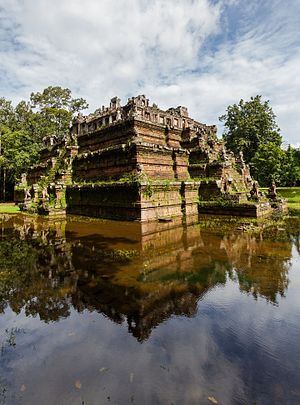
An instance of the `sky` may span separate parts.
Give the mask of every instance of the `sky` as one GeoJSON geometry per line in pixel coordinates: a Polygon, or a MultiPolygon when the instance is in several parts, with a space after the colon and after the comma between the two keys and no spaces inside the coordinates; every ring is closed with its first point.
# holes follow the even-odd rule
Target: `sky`
{"type": "Polygon", "coordinates": [[[111,97],[120,96],[123,105],[133,95],[144,94],[162,109],[184,105],[188,107],[191,117],[203,123],[219,125],[219,137],[223,129],[217,117],[225,113],[228,104],[238,103],[240,99],[249,100],[251,96],[262,95],[263,100],[269,100],[277,119],[285,143],[300,147],[300,17],[300,0],[84,0],[0,0],[0,95],[16,103],[23,99],[28,100],[31,92],[41,91],[48,86],[61,86],[70,88],[74,97],[84,97],[90,105],[90,113],[102,105],[108,105],[111,97]]]}

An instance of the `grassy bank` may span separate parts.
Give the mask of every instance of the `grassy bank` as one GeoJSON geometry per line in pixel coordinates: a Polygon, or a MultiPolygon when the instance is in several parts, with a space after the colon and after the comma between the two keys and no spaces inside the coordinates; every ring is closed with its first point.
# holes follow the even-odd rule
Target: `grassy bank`
{"type": "Polygon", "coordinates": [[[279,195],[284,198],[287,198],[288,202],[288,207],[292,215],[295,214],[300,215],[300,187],[278,187],[277,190],[279,195]]]}
{"type": "Polygon", "coordinates": [[[18,206],[17,206],[13,203],[0,203],[0,214],[3,213],[16,213],[20,212],[20,210],[18,206]]]}

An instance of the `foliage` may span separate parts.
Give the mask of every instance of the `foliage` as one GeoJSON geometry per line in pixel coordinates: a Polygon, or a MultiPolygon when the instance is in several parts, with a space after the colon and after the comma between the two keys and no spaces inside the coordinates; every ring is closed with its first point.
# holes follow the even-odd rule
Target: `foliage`
{"type": "Polygon", "coordinates": [[[64,109],[72,113],[78,112],[89,107],[87,103],[83,98],[72,98],[71,91],[67,88],[62,88],[58,86],[53,87],[49,86],[40,93],[31,93],[30,100],[34,108],[37,107],[42,111],[43,109],[52,108],[60,110],[64,109]]]}
{"type": "Polygon", "coordinates": [[[280,183],[282,175],[282,167],[285,160],[285,153],[280,147],[270,141],[269,143],[260,146],[256,152],[251,162],[252,173],[262,186],[268,186],[273,180],[277,183],[280,183]]]}
{"type": "Polygon", "coordinates": [[[88,108],[87,102],[81,98],[72,98],[70,89],[64,89],[58,86],[55,87],[49,86],[40,93],[31,93],[30,99],[32,108],[38,110],[37,116],[44,129],[43,135],[55,135],[61,139],[67,133],[69,124],[72,117],[72,114],[81,110],[88,108]]]}
{"type": "Polygon", "coordinates": [[[9,238],[0,239],[0,313],[4,312],[5,309],[9,304],[14,312],[19,313],[23,310],[25,314],[35,316],[38,314],[45,322],[54,321],[61,317],[65,317],[69,315],[69,306],[66,298],[63,298],[64,293],[61,287],[53,288],[53,283],[49,276],[50,263],[53,256],[53,246],[45,246],[41,247],[33,241],[21,240],[15,235],[11,234],[9,238]],[[40,276],[43,272],[44,276],[40,276]]]}
{"type": "Polygon", "coordinates": [[[282,164],[282,173],[280,181],[280,185],[285,186],[293,186],[297,184],[300,180],[300,161],[297,160],[297,150],[292,148],[290,144],[288,148],[285,152],[285,158],[282,164]]]}
{"type": "Polygon", "coordinates": [[[44,146],[43,139],[48,136],[55,135],[57,139],[62,139],[68,132],[69,125],[73,114],[89,106],[83,98],[73,98],[70,90],[66,88],[56,87],[49,86],[41,92],[31,93],[30,101],[20,101],[14,109],[11,101],[7,100],[3,97],[0,98],[0,200],[5,200],[7,191],[7,187],[13,188],[13,184],[20,178],[21,173],[27,170],[37,159],[39,151],[44,146]]]}
{"type": "Polygon", "coordinates": [[[269,144],[271,142],[277,146],[281,146],[281,138],[280,131],[275,121],[276,116],[269,105],[269,101],[262,102],[261,96],[257,95],[248,101],[240,100],[239,104],[233,104],[232,106],[228,106],[225,114],[220,117],[219,119],[224,122],[225,130],[223,137],[228,148],[237,154],[240,150],[244,153],[245,163],[249,163],[261,145],[269,144]]]}
{"type": "Polygon", "coordinates": [[[6,126],[2,126],[0,129],[1,133],[1,142],[3,146],[2,152],[0,156],[0,165],[7,169],[8,174],[13,178],[19,177],[22,172],[26,169],[37,159],[38,155],[38,146],[31,138],[29,133],[24,130],[12,131],[6,126]]]}
{"type": "Polygon", "coordinates": [[[296,149],[293,149],[293,155],[294,161],[297,167],[300,167],[300,148],[296,149]]]}
{"type": "Polygon", "coordinates": [[[13,107],[11,101],[7,100],[3,97],[0,97],[0,124],[3,124],[9,126],[13,123],[14,117],[14,112],[13,107]]]}
{"type": "Polygon", "coordinates": [[[250,101],[240,100],[239,104],[234,104],[227,107],[226,113],[219,118],[225,124],[225,131],[223,135],[227,147],[237,154],[242,150],[246,164],[250,164],[251,173],[255,179],[259,181],[261,185],[268,186],[273,179],[278,184],[284,186],[292,186],[297,184],[300,180],[300,152],[290,146],[286,151],[281,148],[282,139],[277,125],[275,119],[276,117],[269,105],[269,101],[262,102],[260,95],[255,97],[251,97],[250,101]]]}
{"type": "Polygon", "coordinates": [[[300,166],[298,166],[295,157],[294,159],[295,151],[290,145],[287,150],[283,150],[271,142],[261,146],[256,153],[250,164],[251,165],[252,173],[262,186],[269,186],[273,179],[279,186],[295,186],[300,178],[300,166]]]}

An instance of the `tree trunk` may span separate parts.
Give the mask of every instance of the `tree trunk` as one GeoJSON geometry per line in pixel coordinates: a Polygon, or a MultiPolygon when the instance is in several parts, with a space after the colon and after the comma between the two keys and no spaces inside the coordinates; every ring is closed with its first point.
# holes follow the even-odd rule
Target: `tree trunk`
{"type": "Polygon", "coordinates": [[[3,199],[5,203],[6,186],[6,170],[4,167],[3,172],[3,199]]]}

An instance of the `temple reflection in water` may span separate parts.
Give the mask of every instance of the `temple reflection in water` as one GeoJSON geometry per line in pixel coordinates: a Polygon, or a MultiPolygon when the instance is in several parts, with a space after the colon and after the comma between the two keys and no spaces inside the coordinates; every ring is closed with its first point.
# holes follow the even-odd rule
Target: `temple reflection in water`
{"type": "Polygon", "coordinates": [[[0,313],[9,305],[16,314],[24,310],[27,316],[38,316],[45,322],[56,321],[69,315],[72,308],[80,312],[85,310],[100,312],[116,323],[127,322],[129,332],[140,341],[147,339],[154,328],[173,315],[194,316],[202,296],[208,291],[230,279],[238,283],[240,290],[256,298],[261,297],[276,305],[278,295],[284,295],[288,285],[288,274],[292,243],[278,234],[275,238],[268,238],[263,230],[255,232],[243,232],[234,228],[223,229],[217,226],[207,229],[198,224],[184,225],[180,222],[148,224],[80,219],[71,217],[64,221],[48,221],[31,217],[2,215],[1,220],[0,256],[4,259],[0,264],[0,313]]]}

